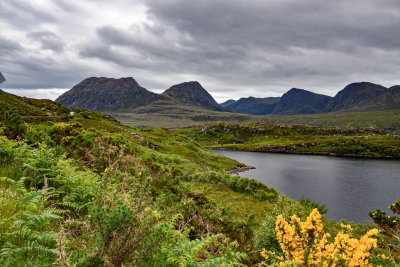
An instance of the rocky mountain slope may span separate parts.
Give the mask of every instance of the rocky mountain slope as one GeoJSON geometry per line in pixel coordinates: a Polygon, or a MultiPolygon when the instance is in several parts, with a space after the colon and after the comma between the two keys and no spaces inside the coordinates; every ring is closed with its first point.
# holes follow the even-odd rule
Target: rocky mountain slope
{"type": "Polygon", "coordinates": [[[269,114],[273,112],[277,104],[280,100],[280,97],[273,97],[261,98],[250,97],[246,98],[241,98],[237,101],[233,100],[228,100],[220,105],[233,112],[238,113],[242,113],[256,115],[262,115],[269,114]]]}
{"type": "Polygon", "coordinates": [[[159,100],[165,100],[165,97],[149,91],[141,86],[131,77],[118,79],[101,77],[92,77],[84,80],[56,99],[56,101],[70,108],[78,107],[98,111],[110,111],[132,109],[149,104],[150,103],[159,100]]]}
{"type": "Polygon", "coordinates": [[[163,96],[169,97],[183,104],[194,106],[217,111],[225,111],[225,109],[215,101],[213,97],[201,86],[199,82],[195,81],[187,82],[175,85],[171,87],[161,94],[163,96]]]}
{"type": "Polygon", "coordinates": [[[376,104],[377,104],[377,98],[379,98],[385,94],[388,89],[380,85],[375,84],[366,82],[361,82],[359,83],[353,83],[346,86],[343,90],[339,91],[325,109],[326,112],[336,111],[343,110],[360,109],[364,109],[376,104]]]}
{"type": "MultiPolygon", "coordinates": [[[[134,112],[142,107],[148,107],[152,110],[161,111],[163,107],[178,106],[187,106],[217,111],[226,111],[223,107],[219,105],[209,93],[197,82],[187,82],[172,86],[167,90],[161,94],[154,93],[142,87],[131,77],[117,79],[101,77],[102,78],[91,77],[79,83],[70,90],[55,100],[71,108],[79,107],[97,111],[110,112],[134,112]]],[[[139,112],[143,113],[143,108],[139,112]]]]}
{"type": "Polygon", "coordinates": [[[293,88],[286,93],[285,93],[277,104],[275,108],[271,113],[272,114],[286,115],[299,114],[310,114],[321,113],[328,103],[331,101],[332,97],[324,95],[318,94],[302,89],[293,88]]]}

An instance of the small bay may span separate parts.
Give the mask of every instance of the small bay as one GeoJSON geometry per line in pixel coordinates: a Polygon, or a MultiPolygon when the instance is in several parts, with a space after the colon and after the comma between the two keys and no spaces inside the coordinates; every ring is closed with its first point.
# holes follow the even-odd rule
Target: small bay
{"type": "Polygon", "coordinates": [[[238,174],[244,177],[253,178],[277,189],[288,197],[295,199],[300,199],[302,195],[327,206],[328,210],[326,217],[333,219],[343,219],[360,223],[365,223],[370,219],[368,212],[377,209],[388,211],[388,215],[393,215],[388,206],[400,198],[400,161],[352,158],[347,158],[324,156],[298,155],[219,150],[211,150],[216,153],[233,159],[256,168],[238,174]]]}

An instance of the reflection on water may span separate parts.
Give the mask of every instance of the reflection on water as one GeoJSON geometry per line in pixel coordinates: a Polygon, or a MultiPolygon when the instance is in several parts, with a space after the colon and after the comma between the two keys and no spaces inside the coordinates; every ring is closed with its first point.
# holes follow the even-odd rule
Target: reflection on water
{"type": "Polygon", "coordinates": [[[212,151],[257,168],[239,174],[242,176],[253,178],[279,190],[289,197],[298,199],[303,195],[314,200],[327,205],[328,209],[327,217],[363,223],[370,219],[368,212],[377,208],[388,211],[388,206],[400,197],[400,161],[344,158],[321,156],[297,155],[215,150],[212,151]]]}

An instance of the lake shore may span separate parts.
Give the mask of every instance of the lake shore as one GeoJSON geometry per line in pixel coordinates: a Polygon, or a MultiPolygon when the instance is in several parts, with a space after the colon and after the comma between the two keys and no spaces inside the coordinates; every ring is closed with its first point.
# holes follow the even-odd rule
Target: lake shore
{"type": "Polygon", "coordinates": [[[208,147],[208,149],[215,150],[239,151],[254,152],[270,153],[287,154],[310,155],[332,156],[335,157],[358,158],[375,159],[389,159],[396,160],[400,159],[399,157],[387,156],[365,155],[346,153],[331,152],[323,151],[295,151],[299,146],[263,146],[255,148],[247,148],[225,147],[208,147]]]}
{"type": "Polygon", "coordinates": [[[257,169],[253,166],[248,165],[241,167],[231,170],[226,171],[230,174],[238,174],[238,173],[246,171],[252,169],[257,169]]]}
{"type": "Polygon", "coordinates": [[[230,158],[251,166],[255,165],[256,169],[250,169],[245,172],[236,173],[240,176],[253,178],[281,192],[292,199],[299,199],[304,196],[328,206],[327,219],[344,219],[358,223],[365,223],[372,218],[367,214],[377,206],[389,213],[388,205],[398,199],[399,185],[398,174],[400,170],[400,162],[394,160],[372,159],[311,155],[300,155],[285,153],[254,153],[246,151],[235,151],[223,149],[224,150],[213,150],[214,153],[230,158]]]}

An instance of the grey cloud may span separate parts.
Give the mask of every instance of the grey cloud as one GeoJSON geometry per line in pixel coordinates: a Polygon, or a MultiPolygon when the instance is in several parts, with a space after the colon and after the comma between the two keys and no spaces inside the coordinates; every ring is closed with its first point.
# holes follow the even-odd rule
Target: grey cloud
{"type": "Polygon", "coordinates": [[[27,33],[27,37],[35,41],[36,41],[40,42],[43,49],[47,49],[52,50],[58,52],[62,51],[64,48],[65,44],[60,38],[60,37],[50,31],[42,30],[43,31],[38,31],[27,33]]]}
{"type": "Polygon", "coordinates": [[[20,44],[19,43],[4,37],[0,35],[0,55],[8,54],[9,53],[15,51],[21,50],[22,48],[20,44]]]}
{"type": "Polygon", "coordinates": [[[7,78],[7,82],[2,84],[2,88],[22,88],[26,89],[33,88],[64,88],[69,87],[74,83],[80,79],[84,78],[85,72],[89,72],[79,64],[75,63],[64,62],[64,64],[59,63],[61,58],[49,56],[43,57],[39,54],[36,54],[30,50],[13,42],[9,42],[9,48],[3,50],[2,47],[3,42],[0,38],[0,53],[1,71],[7,78]]]}
{"type": "Polygon", "coordinates": [[[6,22],[14,27],[20,28],[24,30],[28,29],[32,29],[36,28],[42,24],[47,23],[55,23],[59,21],[53,12],[50,12],[41,5],[33,1],[15,0],[2,0],[0,3],[0,18],[6,22]]]}
{"type": "Polygon", "coordinates": [[[229,43],[234,42],[250,46],[266,46],[270,49],[285,49],[291,46],[331,49],[337,47],[367,44],[374,44],[378,47],[389,48],[398,48],[400,36],[387,32],[399,33],[400,15],[395,10],[400,8],[399,1],[393,0],[379,2],[375,1],[355,0],[350,2],[345,0],[329,1],[312,0],[308,1],[289,0],[283,1],[278,0],[262,1],[242,1],[238,0],[228,1],[221,0],[211,1],[200,0],[195,3],[191,1],[177,0],[169,1],[155,0],[146,2],[149,6],[154,19],[170,25],[174,25],[182,31],[191,33],[196,37],[221,43],[229,43]],[[377,42],[377,35],[381,41],[377,42]]]}
{"type": "Polygon", "coordinates": [[[73,20],[95,15],[98,8],[108,9],[112,12],[122,12],[126,6],[126,1],[111,2],[103,0],[77,2],[57,0],[46,6],[36,6],[30,2],[21,0],[2,0],[0,4],[0,22],[21,33],[29,40],[40,44],[40,50],[27,46],[23,40],[13,40],[6,31],[0,37],[0,60],[4,73],[10,78],[7,84],[16,88],[55,88],[72,87],[75,83],[88,76],[114,75],[119,76],[131,75],[147,88],[167,88],[175,83],[197,79],[208,89],[223,99],[251,95],[257,96],[280,95],[292,87],[298,87],[332,95],[349,83],[363,80],[379,83],[388,86],[400,82],[400,12],[400,1],[396,0],[340,0],[332,1],[310,0],[305,1],[293,0],[199,0],[195,1],[179,0],[137,0],[147,6],[147,18],[140,23],[124,24],[104,22],[100,16],[86,33],[73,20]],[[64,24],[68,26],[68,34],[56,30],[64,24]],[[58,10],[66,11],[62,20],[56,16],[58,10]],[[84,36],[73,35],[75,30],[84,36]],[[48,49],[58,53],[48,53],[48,49]]]}

